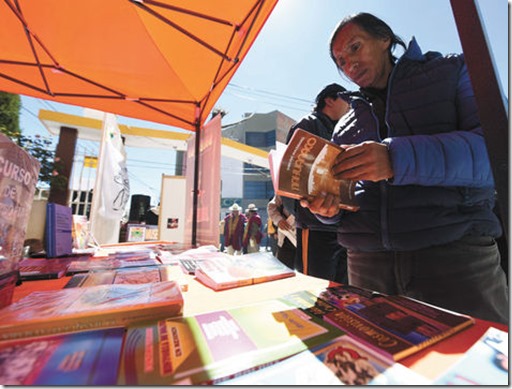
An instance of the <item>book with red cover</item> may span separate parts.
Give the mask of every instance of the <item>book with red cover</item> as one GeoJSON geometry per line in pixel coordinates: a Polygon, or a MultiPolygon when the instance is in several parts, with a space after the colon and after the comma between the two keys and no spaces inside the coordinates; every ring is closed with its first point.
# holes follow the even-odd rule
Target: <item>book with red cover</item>
{"type": "Polygon", "coordinates": [[[69,288],[57,290],[34,292],[4,308],[0,310],[0,340],[8,340],[21,338],[87,330],[92,329],[125,326],[136,322],[178,316],[182,314],[184,301],[178,283],[174,281],[165,281],[156,283],[134,284],[114,284],[93,286],[85,288],[69,288]]]}
{"type": "Polygon", "coordinates": [[[50,258],[46,259],[40,258],[26,258],[19,262],[20,279],[24,281],[30,280],[53,279],[57,279],[64,276],[69,265],[74,258],[72,257],[65,257],[61,258],[50,258]]]}
{"type": "Polygon", "coordinates": [[[233,256],[221,253],[215,253],[205,254],[204,258],[197,262],[197,267],[195,271],[195,277],[207,286],[215,290],[222,290],[275,280],[295,276],[295,271],[286,266],[270,253],[266,252],[259,252],[237,256],[233,256]]]}

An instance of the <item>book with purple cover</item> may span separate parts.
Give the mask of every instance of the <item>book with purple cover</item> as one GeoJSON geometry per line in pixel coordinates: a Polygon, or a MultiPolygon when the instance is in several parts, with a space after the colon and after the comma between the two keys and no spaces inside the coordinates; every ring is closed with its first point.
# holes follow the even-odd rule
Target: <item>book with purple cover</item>
{"type": "Polygon", "coordinates": [[[63,257],[59,258],[50,258],[46,259],[40,258],[37,259],[33,258],[26,258],[20,261],[19,266],[20,278],[24,281],[30,280],[53,279],[57,279],[64,276],[69,265],[74,258],[72,257],[63,257]]]}
{"type": "Polygon", "coordinates": [[[70,207],[54,203],[47,203],[47,216],[45,229],[46,255],[51,258],[69,255],[73,254],[73,220],[72,211],[70,207]]]}

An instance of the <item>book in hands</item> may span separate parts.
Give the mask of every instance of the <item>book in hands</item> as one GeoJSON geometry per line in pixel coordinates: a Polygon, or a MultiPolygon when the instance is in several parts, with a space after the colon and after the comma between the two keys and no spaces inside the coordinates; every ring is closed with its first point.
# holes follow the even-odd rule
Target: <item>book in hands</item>
{"type": "Polygon", "coordinates": [[[296,199],[310,199],[325,193],[329,193],[340,197],[340,208],[356,212],[359,208],[355,195],[355,181],[334,178],[331,168],[338,154],[345,151],[341,147],[325,139],[299,128],[295,131],[286,148],[280,151],[272,150],[269,154],[269,163],[275,194],[296,199]]]}
{"type": "Polygon", "coordinates": [[[184,303],[179,284],[173,280],[164,282],[141,284],[119,284],[101,285],[84,288],[69,288],[57,290],[34,292],[14,303],[0,310],[0,341],[21,338],[112,327],[125,326],[136,322],[178,316],[182,315],[184,303]]]}

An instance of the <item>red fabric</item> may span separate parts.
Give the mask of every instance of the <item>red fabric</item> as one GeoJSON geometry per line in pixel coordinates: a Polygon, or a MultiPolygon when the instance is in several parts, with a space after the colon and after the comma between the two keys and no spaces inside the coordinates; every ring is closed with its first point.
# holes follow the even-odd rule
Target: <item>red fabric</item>
{"type": "Polygon", "coordinates": [[[245,223],[247,219],[243,214],[239,214],[237,224],[232,234],[230,232],[230,223],[233,217],[233,213],[224,218],[225,223],[224,224],[224,234],[225,242],[224,244],[226,247],[231,246],[236,250],[242,250],[242,242],[244,233],[244,229],[245,223]]]}

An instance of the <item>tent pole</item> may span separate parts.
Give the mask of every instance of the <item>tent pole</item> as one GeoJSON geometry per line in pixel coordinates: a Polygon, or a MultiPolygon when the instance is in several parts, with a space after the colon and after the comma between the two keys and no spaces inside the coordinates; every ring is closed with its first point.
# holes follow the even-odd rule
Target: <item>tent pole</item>
{"type": "Polygon", "coordinates": [[[486,38],[486,34],[481,22],[480,13],[474,0],[451,0],[451,5],[473,88],[490,160],[495,182],[499,212],[504,230],[504,234],[507,241],[509,236],[509,159],[508,149],[509,143],[507,103],[501,89],[496,73],[496,68],[486,38]]]}
{"type": "Polygon", "coordinates": [[[194,167],[194,173],[193,196],[193,202],[192,225],[192,245],[195,246],[197,242],[197,214],[198,202],[199,180],[200,152],[200,143],[201,129],[200,120],[196,120],[195,137],[195,144],[194,167]]]}

